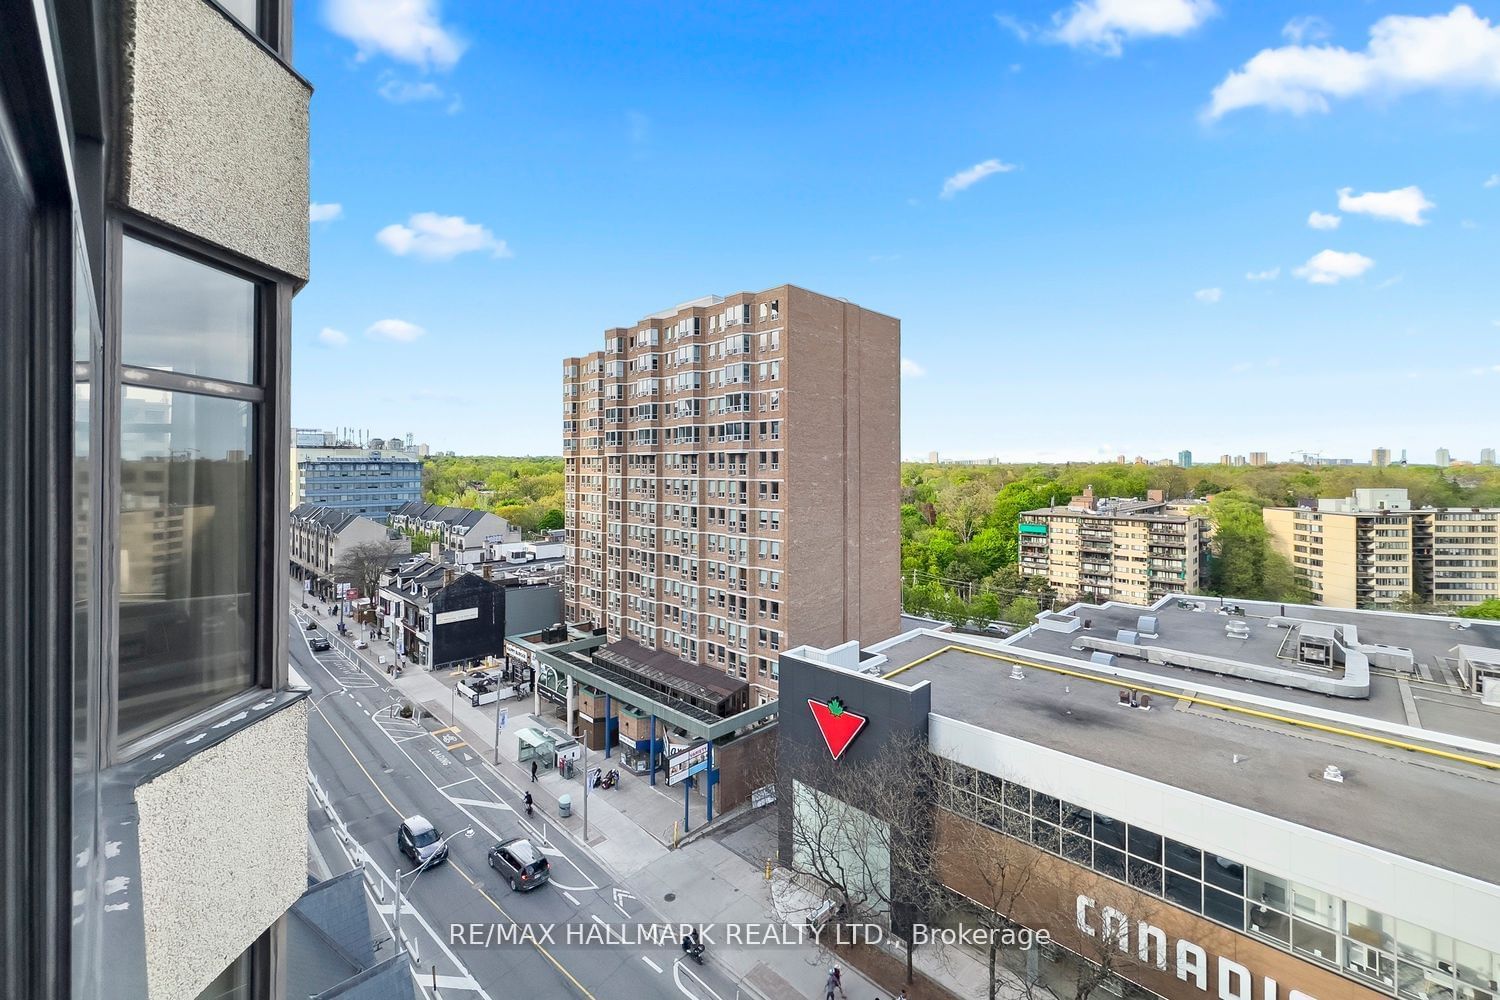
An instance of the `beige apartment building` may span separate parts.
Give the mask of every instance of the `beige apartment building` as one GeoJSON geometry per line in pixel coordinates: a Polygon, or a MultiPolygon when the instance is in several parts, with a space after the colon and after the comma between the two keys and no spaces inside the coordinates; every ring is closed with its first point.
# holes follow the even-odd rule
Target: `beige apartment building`
{"type": "Polygon", "coordinates": [[[1095,497],[1091,487],[1066,505],[1023,512],[1019,525],[1019,562],[1022,575],[1043,577],[1062,598],[1092,601],[1116,600],[1145,605],[1167,594],[1198,592],[1202,581],[1202,559],[1206,549],[1206,519],[1174,511],[1161,491],[1151,491],[1146,500],[1095,497]]]}
{"type": "Polygon", "coordinates": [[[1359,489],[1349,498],[1319,500],[1316,508],[1267,508],[1263,513],[1273,548],[1291,561],[1296,572],[1310,588],[1317,603],[1333,607],[1364,608],[1388,606],[1414,595],[1423,602],[1471,605],[1500,596],[1500,508],[1412,508],[1405,489],[1359,489]]]}
{"type": "Polygon", "coordinates": [[[700,298],[605,333],[605,350],[563,361],[566,560],[564,611],[568,621],[605,627],[610,641],[628,639],[748,681],[757,702],[776,698],[780,651],[797,646],[879,641],[899,632],[899,502],[900,320],[785,284],[762,292],[700,298]]]}

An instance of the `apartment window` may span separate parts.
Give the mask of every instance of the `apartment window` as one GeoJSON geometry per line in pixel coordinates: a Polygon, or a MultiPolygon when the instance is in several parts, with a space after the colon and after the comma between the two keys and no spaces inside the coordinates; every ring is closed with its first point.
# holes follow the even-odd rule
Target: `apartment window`
{"type": "Polygon", "coordinates": [[[122,742],[134,741],[256,686],[260,511],[257,501],[258,424],[263,396],[256,359],[262,287],[251,280],[127,235],[121,251],[121,328],[122,388],[119,431],[118,734],[122,742]]]}
{"type": "Polygon", "coordinates": [[[278,27],[281,21],[282,14],[280,0],[213,0],[219,7],[246,30],[276,51],[280,50],[278,27]]]}

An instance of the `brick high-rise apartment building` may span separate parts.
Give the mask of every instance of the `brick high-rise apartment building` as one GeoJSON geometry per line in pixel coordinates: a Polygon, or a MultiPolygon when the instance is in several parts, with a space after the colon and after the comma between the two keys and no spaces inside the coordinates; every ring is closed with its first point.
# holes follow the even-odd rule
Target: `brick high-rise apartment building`
{"type": "Polygon", "coordinates": [[[776,697],[779,653],[796,645],[875,641],[896,634],[899,622],[899,320],[786,284],[763,292],[699,298],[605,333],[605,350],[564,361],[567,566],[564,597],[567,619],[606,626],[610,641],[629,639],[692,662],[715,666],[752,684],[756,702],[776,697]]]}

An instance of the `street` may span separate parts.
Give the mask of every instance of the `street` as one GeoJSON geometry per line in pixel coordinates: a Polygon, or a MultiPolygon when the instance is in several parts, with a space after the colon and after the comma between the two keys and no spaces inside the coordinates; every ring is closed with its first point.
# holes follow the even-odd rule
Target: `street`
{"type": "Polygon", "coordinates": [[[675,927],[668,929],[648,900],[637,899],[565,831],[540,816],[526,817],[520,790],[476,752],[397,714],[399,696],[376,669],[348,658],[339,648],[315,654],[294,612],[290,639],[293,668],[313,691],[308,743],[315,790],[367,857],[373,901],[387,926],[395,919],[395,872],[414,867],[395,847],[396,829],[402,818],[420,813],[449,838],[450,861],[402,878],[401,929],[410,943],[419,982],[428,996],[504,1000],[519,993],[540,998],[686,997],[695,1000],[732,1000],[743,995],[713,962],[684,964],[675,927]],[[529,838],[549,858],[553,882],[527,893],[516,893],[487,865],[487,850],[499,841],[517,836],[529,838]]]}

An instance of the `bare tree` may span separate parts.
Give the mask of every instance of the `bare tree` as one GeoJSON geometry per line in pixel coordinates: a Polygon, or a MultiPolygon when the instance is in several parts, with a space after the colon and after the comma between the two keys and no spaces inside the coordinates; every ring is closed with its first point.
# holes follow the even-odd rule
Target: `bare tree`
{"type": "Polygon", "coordinates": [[[362,542],[341,552],[333,569],[335,580],[355,586],[364,598],[371,599],[372,605],[382,575],[387,569],[395,556],[404,552],[405,546],[401,541],[393,540],[362,542]]]}
{"type": "Polygon", "coordinates": [[[784,772],[791,777],[792,817],[790,871],[818,887],[836,908],[836,923],[875,923],[885,926],[905,943],[906,982],[914,982],[913,927],[947,906],[948,896],[937,880],[932,848],[932,800],[944,762],[929,751],[924,738],[914,735],[891,738],[873,757],[833,761],[818,753],[803,754],[783,745],[781,761],[784,772]]]}

